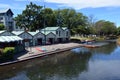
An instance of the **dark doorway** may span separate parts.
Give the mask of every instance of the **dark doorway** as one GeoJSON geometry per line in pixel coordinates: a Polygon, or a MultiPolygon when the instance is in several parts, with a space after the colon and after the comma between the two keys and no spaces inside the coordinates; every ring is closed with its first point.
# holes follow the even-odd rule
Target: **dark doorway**
{"type": "Polygon", "coordinates": [[[37,39],[38,45],[42,45],[42,38],[39,38],[37,39]]]}
{"type": "Polygon", "coordinates": [[[66,38],[66,42],[70,41],[69,40],[69,38],[66,38]]]}
{"type": "Polygon", "coordinates": [[[58,38],[58,43],[62,43],[62,38],[58,38]]]}
{"type": "Polygon", "coordinates": [[[49,38],[50,45],[51,44],[55,43],[54,42],[54,38],[49,38]]]}

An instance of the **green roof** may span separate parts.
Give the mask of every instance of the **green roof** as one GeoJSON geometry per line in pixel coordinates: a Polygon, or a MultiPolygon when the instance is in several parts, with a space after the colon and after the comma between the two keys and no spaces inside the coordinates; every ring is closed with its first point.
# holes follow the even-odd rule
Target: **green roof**
{"type": "Polygon", "coordinates": [[[12,31],[13,34],[18,35],[22,34],[24,31],[12,31]]]}
{"type": "Polygon", "coordinates": [[[40,31],[45,35],[47,35],[52,32],[53,33],[55,34],[55,31],[40,31]]]}
{"type": "Polygon", "coordinates": [[[63,30],[67,29],[67,27],[62,27],[63,30]]]}
{"type": "Polygon", "coordinates": [[[38,32],[39,31],[35,32],[27,32],[33,36],[37,34],[38,32]]]}
{"type": "Polygon", "coordinates": [[[58,29],[60,27],[47,27],[43,29],[42,30],[42,31],[46,30],[47,31],[54,31],[58,29]]]}
{"type": "MultiPolygon", "coordinates": [[[[50,33],[51,32],[55,34],[56,34],[56,30],[61,27],[47,27],[43,29],[42,28],[41,32],[46,35],[50,33]]],[[[67,29],[67,27],[62,27],[63,30],[67,29]]]]}

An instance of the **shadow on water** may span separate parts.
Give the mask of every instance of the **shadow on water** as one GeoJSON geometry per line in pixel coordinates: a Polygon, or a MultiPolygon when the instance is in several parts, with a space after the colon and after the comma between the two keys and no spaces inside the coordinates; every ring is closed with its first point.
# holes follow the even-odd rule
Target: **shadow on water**
{"type": "MultiPolygon", "coordinates": [[[[90,53],[86,54],[75,54],[74,52],[68,51],[66,52],[65,52],[58,54],[53,55],[41,58],[41,59],[38,58],[36,59],[24,62],[10,65],[2,67],[0,67],[0,80],[8,79],[9,80],[23,80],[23,79],[27,80],[31,79],[29,80],[54,80],[52,79],[56,76],[55,75],[63,77],[69,78],[77,76],[82,72],[87,70],[88,62],[91,56],[91,54],[90,53]]],[[[61,80],[59,79],[54,79],[57,80],[61,80]]],[[[56,78],[58,78],[57,76],[56,78]]]]}
{"type": "MultiPolygon", "coordinates": [[[[117,66],[113,66],[115,67],[112,71],[112,67],[110,67],[110,70],[107,67],[114,63],[115,65],[114,61],[110,63],[109,61],[104,61],[104,59],[109,59],[113,60],[113,58],[117,59],[117,57],[120,61],[120,47],[116,46],[115,43],[110,43],[98,48],[86,48],[82,47],[73,49],[70,51],[68,51],[57,54],[52,55],[39,58],[34,59],[19,63],[6,66],[0,66],[0,80],[5,80],[3,79],[12,80],[81,80],[82,77],[83,79],[84,80],[96,80],[95,76],[96,77],[101,77],[100,74],[103,77],[108,76],[106,77],[111,77],[108,75],[102,75],[103,74],[105,70],[108,70],[111,71],[109,72],[117,71],[117,69],[118,63],[120,62],[116,63],[117,66]],[[84,77],[85,75],[88,79],[84,79],[86,78],[84,77]],[[97,72],[98,75],[94,76],[97,72]],[[100,59],[101,60],[96,60],[96,59],[100,59]],[[89,72],[89,76],[87,76],[88,74],[89,72]],[[89,79],[89,78],[93,77],[91,78],[93,79],[89,79]],[[95,59],[94,60],[94,61],[91,60],[95,59]],[[111,64],[107,64],[108,63],[109,63],[111,64]],[[104,65],[103,67],[101,66],[104,65]],[[100,63],[101,61],[101,65],[100,63]],[[91,75],[92,74],[94,75],[91,75]]],[[[99,78],[98,80],[100,80],[99,78]]],[[[107,80],[109,80],[108,78],[107,80]]],[[[118,73],[119,75],[119,72],[118,73]]]]}
{"type": "MultiPolygon", "coordinates": [[[[31,70],[31,71],[28,72],[28,75],[30,79],[34,80],[35,78],[37,79],[38,77],[36,76],[41,76],[40,80],[41,79],[46,80],[46,79],[51,80],[53,80],[55,76],[56,75],[60,77],[71,78],[77,76],[82,72],[86,70],[87,70],[88,62],[91,55],[90,54],[84,55],[72,54],[69,52],[65,52],[66,55],[66,53],[70,53],[70,54],[65,56],[63,55],[62,57],[58,56],[57,55],[54,59],[45,61],[45,63],[42,63],[45,65],[40,65],[39,69],[35,69],[36,70],[35,72],[31,70]]],[[[59,80],[58,77],[54,80],[59,80]]],[[[34,67],[36,68],[36,66],[34,67]]]]}

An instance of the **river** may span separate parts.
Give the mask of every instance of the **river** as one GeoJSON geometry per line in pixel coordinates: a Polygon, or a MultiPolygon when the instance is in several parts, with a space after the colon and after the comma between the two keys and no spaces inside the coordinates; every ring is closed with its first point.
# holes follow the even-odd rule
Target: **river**
{"type": "Polygon", "coordinates": [[[71,51],[68,51],[57,54],[47,56],[38,58],[15,64],[4,66],[0,66],[0,80],[120,80],[120,47],[116,45],[117,44],[112,42],[110,43],[104,45],[104,46],[97,48],[86,48],[82,47],[70,50],[71,51]]]}

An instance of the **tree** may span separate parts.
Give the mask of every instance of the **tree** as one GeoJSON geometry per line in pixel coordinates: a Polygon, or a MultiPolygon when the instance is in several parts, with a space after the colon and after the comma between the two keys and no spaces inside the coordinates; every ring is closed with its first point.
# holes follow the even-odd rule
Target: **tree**
{"type": "Polygon", "coordinates": [[[56,23],[57,26],[63,26],[64,22],[63,23],[63,18],[62,13],[60,9],[56,10],[54,12],[56,23]]]}
{"type": "Polygon", "coordinates": [[[31,1],[29,5],[26,5],[26,9],[24,10],[23,10],[22,14],[20,14],[16,17],[15,18],[15,19],[17,26],[23,27],[26,29],[24,30],[29,29],[31,31],[33,31],[39,28],[39,26],[40,28],[42,24],[43,24],[41,20],[43,19],[41,18],[43,18],[41,14],[42,6],[37,6],[39,5],[33,4],[31,1]]]}
{"type": "Polygon", "coordinates": [[[78,27],[79,29],[80,25],[82,27],[86,27],[86,25],[87,17],[82,14],[83,13],[77,12],[73,9],[61,9],[63,10],[58,9],[60,10],[55,10],[55,14],[57,23],[57,25],[64,26],[68,27],[70,30],[72,34],[78,34],[76,33],[80,31],[78,30],[82,30],[80,29],[77,30],[78,27]]]}
{"type": "Polygon", "coordinates": [[[117,35],[120,35],[120,27],[118,27],[117,30],[117,35]]]}
{"type": "MultiPolygon", "coordinates": [[[[50,8],[46,8],[42,10],[43,15],[42,16],[44,19],[42,20],[44,24],[44,20],[45,20],[45,26],[56,26],[56,22],[54,21],[56,21],[54,13],[52,9],[50,8]]],[[[44,25],[43,24],[43,26],[44,26],[44,25]]]]}
{"type": "Polygon", "coordinates": [[[101,20],[97,22],[96,21],[96,26],[95,26],[97,33],[99,33],[101,35],[106,35],[115,34],[117,30],[117,29],[114,23],[109,21],[101,20]]]}
{"type": "Polygon", "coordinates": [[[89,33],[92,34],[96,34],[95,28],[96,18],[95,19],[94,15],[89,15],[91,16],[88,16],[87,22],[87,26],[89,30],[89,33]]]}
{"type": "Polygon", "coordinates": [[[2,24],[0,24],[0,30],[4,30],[5,28],[6,27],[2,24]]]}

